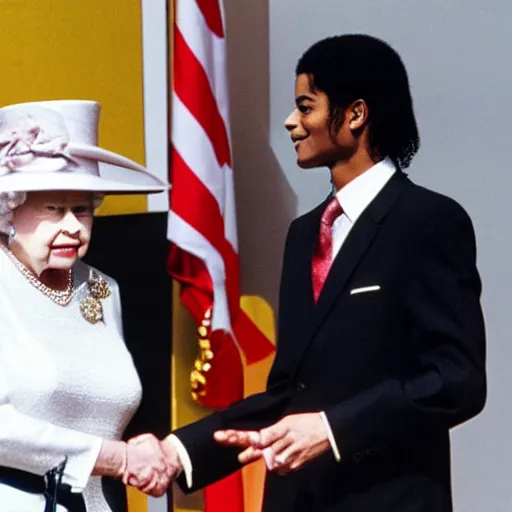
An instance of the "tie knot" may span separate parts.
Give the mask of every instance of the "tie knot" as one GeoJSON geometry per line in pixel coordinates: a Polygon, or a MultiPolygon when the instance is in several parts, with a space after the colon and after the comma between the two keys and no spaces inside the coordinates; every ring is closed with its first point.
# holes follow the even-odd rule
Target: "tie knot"
{"type": "Polygon", "coordinates": [[[328,204],[322,215],[321,220],[322,223],[327,225],[331,227],[338,216],[339,217],[343,212],[342,207],[335,196],[328,204]]]}

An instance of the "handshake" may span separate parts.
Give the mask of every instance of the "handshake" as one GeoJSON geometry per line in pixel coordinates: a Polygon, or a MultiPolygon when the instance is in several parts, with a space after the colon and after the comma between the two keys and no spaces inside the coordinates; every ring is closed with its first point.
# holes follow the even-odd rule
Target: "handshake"
{"type": "Polygon", "coordinates": [[[151,496],[158,497],[164,495],[171,483],[180,475],[184,468],[176,450],[169,438],[160,440],[151,434],[144,434],[133,438],[127,442],[104,440],[92,474],[100,476],[108,476],[121,479],[125,485],[130,485],[151,496]]]}
{"type": "MultiPolygon", "coordinates": [[[[215,431],[212,439],[220,445],[239,449],[238,460],[242,466],[263,458],[269,471],[285,474],[299,470],[306,464],[332,448],[336,459],[341,459],[336,442],[329,439],[330,428],[322,413],[315,412],[288,415],[272,425],[258,431],[228,430],[215,431]]],[[[172,482],[184,471],[187,478],[191,478],[192,466],[186,449],[172,433],[161,441],[151,434],[144,434],[133,438],[126,442],[104,440],[93,474],[121,478],[124,484],[132,486],[147,494],[156,497],[162,496],[172,482]]]]}
{"type": "Polygon", "coordinates": [[[123,483],[134,487],[145,493],[155,497],[160,497],[165,493],[170,485],[183,471],[182,463],[175,448],[170,441],[168,437],[160,441],[153,434],[144,434],[129,440],[126,445],[126,460],[122,478],[123,483]]]}

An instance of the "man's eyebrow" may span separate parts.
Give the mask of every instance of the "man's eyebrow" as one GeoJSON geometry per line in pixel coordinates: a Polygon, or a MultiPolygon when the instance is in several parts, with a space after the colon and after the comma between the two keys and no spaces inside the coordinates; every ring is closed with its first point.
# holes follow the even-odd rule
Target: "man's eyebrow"
{"type": "Polygon", "coordinates": [[[312,97],[305,95],[299,95],[295,100],[296,105],[298,105],[302,102],[306,100],[313,101],[314,101],[312,97]]]}

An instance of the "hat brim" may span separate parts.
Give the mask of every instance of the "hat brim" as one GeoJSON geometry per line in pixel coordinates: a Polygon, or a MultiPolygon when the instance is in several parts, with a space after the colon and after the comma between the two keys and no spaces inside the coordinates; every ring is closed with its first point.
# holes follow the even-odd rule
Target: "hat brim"
{"type": "Polygon", "coordinates": [[[65,170],[47,173],[34,171],[11,172],[0,179],[0,192],[21,192],[63,190],[101,192],[108,195],[121,194],[152,194],[162,192],[170,188],[168,184],[148,173],[143,173],[122,167],[100,162],[99,164],[100,176],[65,170]]]}

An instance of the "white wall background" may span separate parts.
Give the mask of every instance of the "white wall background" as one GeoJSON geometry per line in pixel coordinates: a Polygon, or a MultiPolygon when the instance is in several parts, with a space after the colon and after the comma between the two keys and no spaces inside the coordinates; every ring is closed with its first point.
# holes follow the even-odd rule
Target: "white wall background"
{"type": "MultiPolygon", "coordinates": [[[[143,37],[143,76],[144,98],[144,128],[146,167],[149,171],[164,181],[168,181],[168,155],[169,141],[167,101],[169,92],[168,87],[168,27],[167,0],[141,0],[141,5],[143,37]]],[[[167,193],[147,195],[149,212],[169,211],[169,199],[167,193]]]]}
{"type": "MultiPolygon", "coordinates": [[[[512,46],[512,2],[505,0],[422,0],[225,0],[231,100],[232,134],[234,155],[243,293],[263,295],[275,308],[284,236],[290,220],[316,205],[327,193],[329,186],[327,171],[303,172],[295,166],[295,153],[282,124],[293,104],[294,68],[300,54],[318,39],[340,33],[363,32],[385,39],[401,54],[408,70],[422,142],[420,152],[409,171],[413,180],[458,199],[472,216],[477,234],[479,266],[484,284],[483,300],[487,324],[489,400],[483,415],[453,431],[453,483],[456,512],[509,512],[512,508],[512,442],[512,414],[509,397],[512,386],[510,367],[512,359],[510,298],[512,249],[510,229],[512,222],[512,186],[510,128],[512,116],[512,77],[509,53],[512,46]]],[[[165,0],[142,0],[146,10],[145,33],[146,107],[151,106],[154,121],[146,129],[164,131],[162,115],[165,111],[162,67],[166,59],[161,37],[150,29],[162,22],[157,13],[153,26],[148,17],[163,7],[165,0]]],[[[148,147],[148,159],[154,158],[155,166],[162,167],[164,160],[161,149],[168,139],[156,133],[154,147],[148,147]]],[[[161,509],[154,501],[148,509],[153,512],[161,509]]],[[[165,209],[165,205],[155,204],[152,209],[165,209]]]]}
{"type": "MultiPolygon", "coordinates": [[[[143,30],[143,73],[144,95],[144,128],[146,165],[147,169],[162,180],[167,181],[168,171],[168,148],[169,144],[167,99],[168,95],[168,63],[167,0],[141,0],[141,7],[143,30]]],[[[148,212],[168,211],[169,206],[168,193],[148,195],[148,212]]],[[[147,512],[167,512],[168,508],[166,496],[159,498],[147,497],[147,512]]]]}
{"type": "Polygon", "coordinates": [[[318,39],[340,33],[361,32],[380,37],[393,45],[401,55],[408,70],[423,147],[410,169],[411,179],[455,198],[471,213],[477,234],[479,266],[484,284],[483,300],[487,324],[489,396],[483,415],[453,431],[453,482],[456,512],[510,512],[512,508],[512,456],[511,365],[512,357],[510,304],[512,247],[510,228],[512,224],[512,185],[510,127],[512,116],[512,77],[509,53],[512,46],[512,2],[505,0],[427,0],[423,1],[373,0],[225,0],[230,71],[232,126],[244,293],[259,293],[276,306],[281,253],[286,227],[291,219],[313,207],[324,198],[329,188],[328,173],[324,171],[300,171],[295,164],[295,154],[282,123],[293,105],[294,67],[301,53],[318,39]]]}

